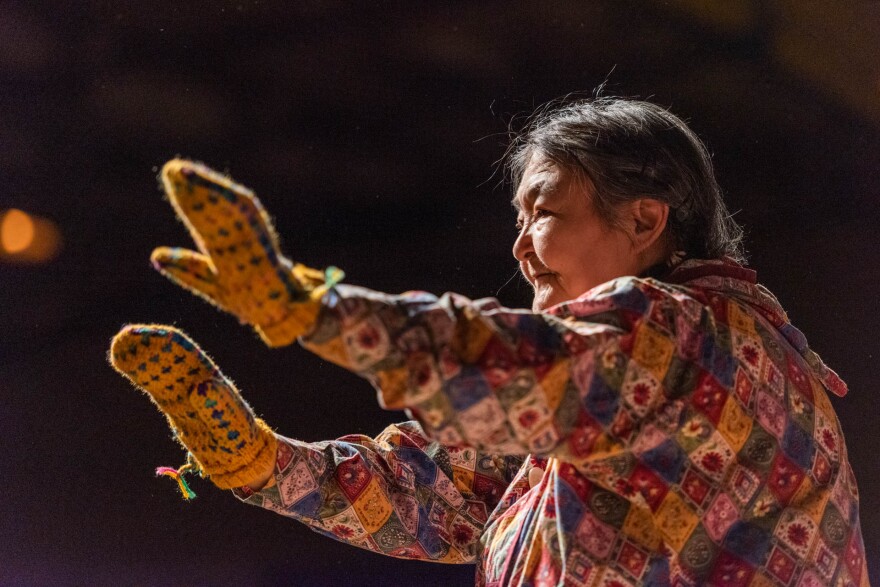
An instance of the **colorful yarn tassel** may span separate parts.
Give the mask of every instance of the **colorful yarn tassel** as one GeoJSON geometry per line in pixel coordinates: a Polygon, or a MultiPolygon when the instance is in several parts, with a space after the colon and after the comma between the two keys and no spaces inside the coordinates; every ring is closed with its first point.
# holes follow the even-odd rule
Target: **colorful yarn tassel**
{"type": "Polygon", "coordinates": [[[336,285],[345,277],[345,273],[337,267],[333,266],[328,266],[325,271],[325,289],[328,289],[336,285]]]}
{"type": "Polygon", "coordinates": [[[189,462],[178,469],[170,467],[158,467],[156,470],[156,476],[167,476],[172,478],[177,482],[182,495],[184,499],[189,500],[195,499],[196,495],[186,482],[183,476],[186,473],[192,472],[195,467],[191,462],[189,462]]]}

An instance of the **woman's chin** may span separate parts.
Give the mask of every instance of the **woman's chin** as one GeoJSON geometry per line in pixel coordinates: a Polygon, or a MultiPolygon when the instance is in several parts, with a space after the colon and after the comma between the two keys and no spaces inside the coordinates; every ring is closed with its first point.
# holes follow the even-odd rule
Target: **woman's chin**
{"type": "Polygon", "coordinates": [[[551,287],[545,285],[536,287],[532,305],[532,312],[541,312],[561,302],[565,301],[565,296],[551,287]]]}

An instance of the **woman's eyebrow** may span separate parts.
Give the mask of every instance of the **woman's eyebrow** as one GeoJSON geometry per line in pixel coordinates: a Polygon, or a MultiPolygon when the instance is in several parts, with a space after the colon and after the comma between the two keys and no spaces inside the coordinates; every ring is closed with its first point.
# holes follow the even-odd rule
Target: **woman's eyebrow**
{"type": "MultiPolygon", "coordinates": [[[[537,197],[538,194],[542,189],[545,183],[546,182],[542,179],[532,183],[525,193],[523,198],[527,201],[534,201],[537,197]]],[[[512,199],[511,203],[515,210],[521,213],[522,209],[519,199],[519,193],[512,199]]]]}

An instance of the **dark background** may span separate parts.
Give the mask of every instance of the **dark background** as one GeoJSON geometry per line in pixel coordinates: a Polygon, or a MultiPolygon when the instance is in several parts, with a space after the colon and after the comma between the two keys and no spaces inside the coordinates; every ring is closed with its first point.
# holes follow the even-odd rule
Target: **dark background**
{"type": "Polygon", "coordinates": [[[709,144],[731,208],[747,230],[751,263],[828,363],[851,385],[850,396],[835,400],[862,493],[862,521],[872,576],[880,581],[880,533],[877,383],[880,265],[878,246],[880,140],[880,2],[729,0],[710,10],[697,0],[554,2],[341,2],[246,2],[0,2],[0,209],[16,207],[56,222],[65,242],[59,256],[44,264],[0,263],[0,584],[124,584],[467,585],[474,569],[394,560],[335,543],[292,521],[239,503],[203,480],[193,481],[199,499],[186,504],[171,481],[152,477],[155,465],[180,465],[183,455],[154,407],[106,364],[109,339],[127,321],[177,324],[199,341],[268,421],[285,435],[312,441],[358,432],[373,435],[404,415],[380,411],[368,384],[297,347],[268,351],[252,332],[152,272],[147,260],[154,245],[191,245],[157,187],[158,167],[177,154],[205,161],[255,189],[275,219],[287,254],[314,266],[337,265],[348,271],[347,281],[390,292],[414,289],[498,297],[509,306],[529,305],[529,288],[513,276],[514,215],[492,164],[503,154],[510,118],[569,91],[590,91],[612,72],[605,93],[650,98],[684,117],[709,144]]]}

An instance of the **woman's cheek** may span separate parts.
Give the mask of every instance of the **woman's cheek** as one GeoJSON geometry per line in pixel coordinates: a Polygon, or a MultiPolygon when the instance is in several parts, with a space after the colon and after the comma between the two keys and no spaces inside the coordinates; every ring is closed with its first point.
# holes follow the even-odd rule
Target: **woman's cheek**
{"type": "Polygon", "coordinates": [[[550,262],[547,257],[552,255],[552,245],[546,230],[537,229],[533,234],[533,247],[538,258],[540,260],[546,264],[550,262]]]}

